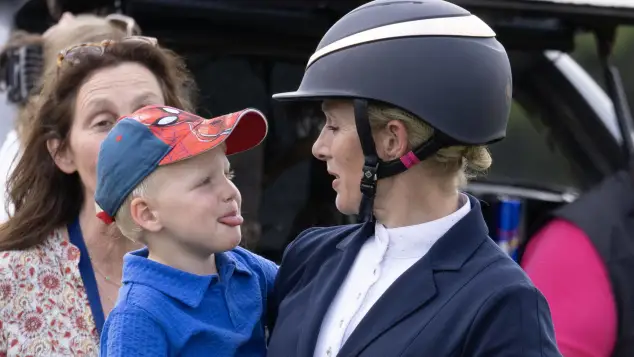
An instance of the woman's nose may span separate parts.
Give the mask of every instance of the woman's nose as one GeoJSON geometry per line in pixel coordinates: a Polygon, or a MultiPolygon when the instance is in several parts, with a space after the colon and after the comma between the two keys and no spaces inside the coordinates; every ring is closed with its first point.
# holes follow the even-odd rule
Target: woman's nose
{"type": "Polygon", "coordinates": [[[314,143],[312,147],[312,153],[315,158],[320,159],[318,160],[326,161],[327,157],[327,149],[323,139],[323,131],[322,131],[317,139],[314,143]]]}

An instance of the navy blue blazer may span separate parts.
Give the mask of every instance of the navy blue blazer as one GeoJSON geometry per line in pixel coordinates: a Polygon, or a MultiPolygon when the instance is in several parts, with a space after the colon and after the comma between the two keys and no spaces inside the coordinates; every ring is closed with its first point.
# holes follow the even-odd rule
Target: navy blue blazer
{"type": "MultiPolygon", "coordinates": [[[[368,312],[343,346],[337,356],[344,357],[541,357],[561,356],[556,345],[550,312],[546,300],[516,263],[491,240],[477,200],[470,196],[472,210],[440,239],[427,254],[396,280],[368,312]]],[[[286,249],[270,302],[268,314],[270,330],[268,357],[313,357],[316,342],[324,316],[364,242],[374,235],[374,223],[308,229],[301,234],[286,249]]]]}

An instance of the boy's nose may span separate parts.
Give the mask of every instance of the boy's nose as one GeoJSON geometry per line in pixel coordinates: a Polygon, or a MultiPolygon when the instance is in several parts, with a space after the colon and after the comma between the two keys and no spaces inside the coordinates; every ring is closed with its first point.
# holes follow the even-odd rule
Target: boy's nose
{"type": "Polygon", "coordinates": [[[241,194],[239,190],[235,184],[233,182],[229,181],[230,186],[226,192],[226,196],[224,197],[224,201],[227,202],[236,201],[239,209],[241,205],[241,194]]]}

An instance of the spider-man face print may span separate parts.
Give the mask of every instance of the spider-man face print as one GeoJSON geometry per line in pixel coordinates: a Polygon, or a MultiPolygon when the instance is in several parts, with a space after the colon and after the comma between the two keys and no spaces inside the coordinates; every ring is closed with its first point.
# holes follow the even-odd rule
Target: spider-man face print
{"type": "Polygon", "coordinates": [[[150,129],[155,136],[159,138],[166,144],[173,148],[158,165],[163,165],[182,160],[212,149],[226,141],[228,155],[249,149],[259,144],[266,137],[267,127],[266,119],[260,112],[250,109],[210,119],[206,119],[179,109],[165,106],[147,106],[126,117],[139,121],[150,129]]]}

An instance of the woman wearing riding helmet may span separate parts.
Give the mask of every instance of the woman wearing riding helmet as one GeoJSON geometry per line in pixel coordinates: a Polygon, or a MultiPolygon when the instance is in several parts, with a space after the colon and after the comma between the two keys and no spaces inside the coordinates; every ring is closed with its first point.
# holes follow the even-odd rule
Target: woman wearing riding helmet
{"type": "Polygon", "coordinates": [[[560,356],[555,343],[550,313],[546,301],[521,270],[489,237],[477,198],[458,192],[468,175],[486,170],[492,162],[485,145],[504,138],[511,102],[511,70],[507,54],[490,27],[464,9],[444,1],[413,1],[377,0],[349,12],[326,33],[310,60],[298,91],[274,95],[275,99],[291,101],[320,100],[327,121],[313,148],[313,155],[326,162],[337,194],[336,206],[343,214],[360,214],[365,223],[307,230],[291,243],[284,254],[269,312],[273,328],[269,343],[270,357],[347,356],[383,357],[392,356],[560,356]]]}

